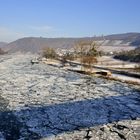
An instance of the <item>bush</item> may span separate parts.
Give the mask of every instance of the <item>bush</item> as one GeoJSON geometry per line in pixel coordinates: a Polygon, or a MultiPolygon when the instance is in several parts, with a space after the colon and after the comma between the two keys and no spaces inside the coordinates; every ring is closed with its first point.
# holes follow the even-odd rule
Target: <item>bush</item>
{"type": "Polygon", "coordinates": [[[54,49],[52,48],[47,47],[43,49],[43,57],[52,59],[56,59],[57,57],[57,55],[54,49]]]}
{"type": "Polygon", "coordinates": [[[6,54],[5,53],[0,47],[0,55],[6,54]]]}
{"type": "Polygon", "coordinates": [[[86,42],[87,41],[82,41],[78,43],[77,43],[74,49],[75,49],[76,54],[79,59],[80,57],[80,62],[83,67],[85,68],[89,68],[91,69],[93,64],[97,63],[97,57],[100,56],[101,56],[101,54],[99,50],[97,49],[101,46],[99,45],[95,42],[94,41],[90,41],[86,42]]]}
{"type": "Polygon", "coordinates": [[[81,58],[81,62],[84,68],[88,68],[91,69],[92,68],[92,64],[98,63],[97,62],[97,58],[93,56],[84,56],[81,58]]]}

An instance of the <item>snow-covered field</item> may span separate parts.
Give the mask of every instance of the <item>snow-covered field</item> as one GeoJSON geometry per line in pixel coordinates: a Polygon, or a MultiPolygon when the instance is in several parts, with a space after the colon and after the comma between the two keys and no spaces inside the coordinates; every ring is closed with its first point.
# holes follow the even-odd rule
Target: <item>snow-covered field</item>
{"type": "Polygon", "coordinates": [[[114,81],[110,81],[100,78],[87,76],[75,73],[41,63],[32,65],[30,61],[37,56],[31,54],[15,54],[11,55],[6,55],[0,56],[0,140],[14,140],[18,139],[23,140],[37,140],[41,139],[43,140],[47,139],[54,140],[102,140],[104,139],[111,140],[129,139],[140,140],[140,88],[137,86],[130,85],[123,83],[114,81]]]}
{"type": "Polygon", "coordinates": [[[98,60],[97,66],[100,66],[112,68],[136,68],[134,67],[138,65],[138,63],[130,62],[119,60],[112,58],[112,56],[101,56],[103,57],[99,57],[98,60]]]}
{"type": "Polygon", "coordinates": [[[123,75],[119,74],[112,74],[112,77],[119,80],[119,79],[123,81],[130,81],[128,82],[132,81],[130,82],[136,82],[140,84],[140,78],[135,78],[123,75]]]}
{"type": "Polygon", "coordinates": [[[114,46],[115,45],[113,42],[112,46],[106,46],[106,45],[104,45],[99,47],[99,50],[104,51],[104,52],[121,52],[121,51],[130,51],[130,50],[134,50],[136,47],[127,45],[126,43],[125,45],[120,45],[119,43],[121,42],[116,42],[116,46],[114,46]],[[113,45],[114,44],[114,45],[113,45]]]}

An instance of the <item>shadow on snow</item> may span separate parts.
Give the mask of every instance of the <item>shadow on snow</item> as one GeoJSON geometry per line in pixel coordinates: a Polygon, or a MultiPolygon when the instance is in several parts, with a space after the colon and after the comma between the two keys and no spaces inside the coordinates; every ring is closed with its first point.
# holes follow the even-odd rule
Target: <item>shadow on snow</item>
{"type": "Polygon", "coordinates": [[[113,96],[94,99],[84,100],[79,101],[69,102],[58,104],[54,104],[46,106],[39,106],[31,105],[24,109],[17,111],[4,111],[6,112],[1,111],[0,116],[0,131],[3,136],[8,140],[14,140],[18,139],[22,137],[32,140],[32,139],[36,139],[48,137],[54,135],[60,134],[66,132],[70,132],[75,130],[79,130],[81,128],[85,128],[92,127],[109,123],[116,121],[126,120],[133,119],[140,117],[140,96],[139,92],[135,92],[137,93],[127,95],[113,96]]]}

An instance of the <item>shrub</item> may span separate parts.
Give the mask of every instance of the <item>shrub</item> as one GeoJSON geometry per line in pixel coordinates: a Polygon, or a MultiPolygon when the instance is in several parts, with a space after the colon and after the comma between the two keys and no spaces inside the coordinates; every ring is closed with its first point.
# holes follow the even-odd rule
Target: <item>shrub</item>
{"type": "Polygon", "coordinates": [[[97,58],[93,56],[84,56],[81,58],[81,62],[84,68],[87,68],[91,70],[92,66],[92,64],[98,63],[97,62],[97,58]]]}
{"type": "Polygon", "coordinates": [[[6,53],[7,52],[4,52],[0,47],[0,55],[2,55],[6,53]]]}
{"type": "Polygon", "coordinates": [[[54,49],[49,47],[47,47],[43,49],[43,57],[52,59],[56,59],[57,57],[57,55],[54,49]]]}

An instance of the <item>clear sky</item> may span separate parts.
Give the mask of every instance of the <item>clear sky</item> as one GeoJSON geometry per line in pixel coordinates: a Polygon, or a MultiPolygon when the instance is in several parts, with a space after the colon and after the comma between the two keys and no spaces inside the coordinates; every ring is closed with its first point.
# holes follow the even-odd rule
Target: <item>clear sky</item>
{"type": "Polygon", "coordinates": [[[113,34],[117,33],[134,32],[140,32],[140,0],[0,0],[0,41],[12,41],[19,38],[24,37],[32,36],[53,37],[83,37],[88,36],[113,34]]]}

